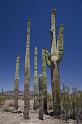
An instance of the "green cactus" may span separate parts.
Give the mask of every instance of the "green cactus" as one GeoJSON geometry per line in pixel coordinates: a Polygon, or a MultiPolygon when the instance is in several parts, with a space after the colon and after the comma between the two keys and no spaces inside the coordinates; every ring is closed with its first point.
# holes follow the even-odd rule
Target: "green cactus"
{"type": "Polygon", "coordinates": [[[61,60],[62,59],[64,50],[63,45],[63,36],[64,28],[62,24],[59,26],[59,34],[57,40],[56,39],[56,31],[55,24],[56,12],[54,8],[51,13],[51,32],[50,30],[51,36],[51,53],[49,53],[47,49],[45,49],[46,61],[48,65],[51,69],[51,76],[52,88],[53,104],[53,111],[55,115],[60,115],[60,86],[59,71],[59,63],[61,60]]]}
{"type": "Polygon", "coordinates": [[[42,85],[43,78],[42,80],[42,75],[39,75],[39,119],[43,120],[44,109],[43,108],[44,101],[43,98],[44,100],[43,93],[43,85],[42,87],[43,83],[42,85]]]}
{"type": "Polygon", "coordinates": [[[27,36],[26,49],[25,63],[25,73],[24,86],[24,112],[23,115],[24,113],[24,118],[27,119],[29,119],[29,115],[30,103],[29,89],[30,79],[30,19],[28,19],[27,32],[27,36]]]}
{"type": "Polygon", "coordinates": [[[2,91],[0,94],[0,105],[4,105],[5,101],[5,98],[3,88],[2,91]]]}
{"type": "MultiPolygon", "coordinates": [[[[72,95],[72,111],[73,119],[77,119],[77,113],[78,113],[80,112],[78,111],[79,109],[78,110],[79,107],[79,100],[80,102],[79,96],[81,95],[78,95],[78,92],[76,88],[73,88],[72,91],[73,92],[72,95]]],[[[78,115],[79,115],[80,114],[78,114],[78,115]]]]}
{"type": "Polygon", "coordinates": [[[68,120],[70,115],[69,116],[70,109],[71,103],[70,105],[70,100],[69,87],[67,87],[63,85],[62,96],[61,102],[62,106],[61,104],[62,108],[63,116],[66,121],[68,120]]]}
{"type": "Polygon", "coordinates": [[[20,69],[19,71],[20,61],[20,57],[18,56],[16,60],[16,71],[15,75],[14,88],[14,109],[17,110],[18,108],[18,100],[19,88],[19,73],[20,69]]]}
{"type": "Polygon", "coordinates": [[[38,86],[39,88],[38,84],[38,80],[37,67],[37,48],[35,46],[34,55],[34,104],[33,109],[36,110],[37,110],[38,106],[38,91],[39,90],[38,86]]]}
{"type": "Polygon", "coordinates": [[[42,49],[42,79],[43,89],[44,103],[44,111],[45,115],[47,112],[47,83],[46,70],[46,64],[45,53],[45,49],[42,49]]]}

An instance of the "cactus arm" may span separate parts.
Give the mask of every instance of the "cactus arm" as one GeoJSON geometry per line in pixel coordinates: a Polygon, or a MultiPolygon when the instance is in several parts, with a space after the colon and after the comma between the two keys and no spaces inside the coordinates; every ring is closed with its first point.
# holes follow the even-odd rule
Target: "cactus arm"
{"type": "Polygon", "coordinates": [[[51,32],[50,30],[51,38],[51,54],[53,54],[54,56],[56,49],[56,23],[55,25],[56,21],[56,11],[57,10],[53,9],[51,15],[51,32]]]}
{"type": "Polygon", "coordinates": [[[50,67],[50,62],[47,55],[46,56],[46,62],[49,67],[50,67]]]}
{"type": "Polygon", "coordinates": [[[64,40],[63,36],[64,30],[64,26],[61,24],[59,28],[59,30],[58,43],[57,47],[58,53],[58,62],[60,62],[63,56],[64,50],[64,45],[63,44],[64,40]]]}
{"type": "Polygon", "coordinates": [[[50,59],[51,61],[51,56],[47,49],[45,49],[45,56],[47,65],[50,67],[51,64],[50,59]]]}

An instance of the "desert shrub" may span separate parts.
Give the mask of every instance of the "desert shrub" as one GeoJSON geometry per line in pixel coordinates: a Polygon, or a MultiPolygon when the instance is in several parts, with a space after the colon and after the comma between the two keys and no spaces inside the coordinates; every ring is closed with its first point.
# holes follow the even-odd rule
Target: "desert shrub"
{"type": "Polygon", "coordinates": [[[4,105],[5,100],[4,96],[0,95],[0,106],[3,105],[4,105]]]}

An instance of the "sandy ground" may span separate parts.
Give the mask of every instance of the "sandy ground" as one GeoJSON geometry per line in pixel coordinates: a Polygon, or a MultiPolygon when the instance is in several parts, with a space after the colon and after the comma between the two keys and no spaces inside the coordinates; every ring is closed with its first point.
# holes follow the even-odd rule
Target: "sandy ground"
{"type": "Polygon", "coordinates": [[[23,115],[21,112],[20,114],[8,112],[0,112],[0,124],[63,124],[65,123],[61,120],[54,119],[50,116],[44,115],[44,120],[39,120],[38,118],[38,114],[33,112],[30,112],[30,119],[29,120],[25,120],[23,119],[23,115]]]}
{"type": "MultiPolygon", "coordinates": [[[[0,112],[0,124],[68,124],[66,122],[60,119],[55,119],[52,117],[48,115],[44,115],[44,120],[39,120],[38,118],[38,114],[32,111],[30,113],[30,119],[28,120],[24,120],[23,115],[23,113],[18,114],[18,113],[4,112],[0,112]]],[[[72,120],[68,123],[71,124],[77,124],[72,121],[72,120]]]]}
{"type": "MultiPolygon", "coordinates": [[[[33,101],[30,101],[31,105],[31,109],[29,115],[30,115],[30,119],[29,120],[25,120],[23,117],[23,113],[18,113],[20,114],[16,113],[8,112],[4,112],[3,109],[0,108],[0,124],[66,124],[66,122],[60,119],[56,119],[48,115],[44,115],[43,119],[44,118],[45,119],[41,120],[38,119],[39,115],[37,111],[37,113],[32,110],[33,105],[33,101]]],[[[24,105],[24,101],[23,100],[19,100],[19,109],[23,109],[24,105]]],[[[75,124],[71,119],[69,123],[70,124],[75,124]]],[[[6,101],[6,105],[7,104],[11,101],[6,101]]]]}

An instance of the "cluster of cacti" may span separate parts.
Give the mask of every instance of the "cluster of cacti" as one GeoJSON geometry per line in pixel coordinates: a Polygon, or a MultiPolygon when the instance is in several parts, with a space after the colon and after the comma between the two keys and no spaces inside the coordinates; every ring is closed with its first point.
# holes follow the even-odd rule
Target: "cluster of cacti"
{"type": "Polygon", "coordinates": [[[64,119],[67,120],[69,119],[70,107],[70,98],[69,91],[69,87],[63,86],[63,89],[61,95],[61,108],[62,114],[64,119]]]}
{"type": "MultiPolygon", "coordinates": [[[[63,42],[63,38],[64,28],[62,24],[59,27],[59,33],[57,39],[56,36],[56,26],[55,22],[56,16],[56,12],[54,8],[51,13],[51,28],[50,32],[51,34],[51,53],[49,53],[47,49],[42,49],[42,71],[41,76],[40,74],[38,79],[37,66],[37,49],[35,46],[34,55],[34,92],[33,90],[34,96],[34,110],[37,110],[38,106],[38,102],[39,104],[39,119],[43,120],[43,114],[46,113],[47,113],[47,98],[49,99],[50,103],[53,99],[53,113],[56,115],[63,115],[64,119],[67,120],[71,118],[77,120],[78,123],[80,119],[82,122],[82,91],[78,91],[75,89],[72,90],[72,92],[70,92],[68,87],[63,87],[63,89],[61,93],[60,90],[60,85],[59,68],[59,64],[62,59],[64,51],[63,42]],[[47,63],[51,70],[51,76],[52,94],[52,98],[50,93],[48,96],[48,97],[47,96],[47,85],[46,68],[46,63],[47,63]]],[[[29,119],[30,101],[30,94],[29,90],[30,80],[30,19],[28,19],[27,30],[27,36],[26,49],[25,62],[25,66],[24,85],[24,110],[23,114],[25,119],[29,119]]],[[[14,109],[17,110],[18,108],[18,104],[19,86],[19,74],[20,68],[19,70],[20,64],[20,57],[18,56],[16,60],[16,68],[14,86],[14,102],[12,101],[7,101],[6,108],[7,112],[8,111],[10,106],[14,106],[14,109]]],[[[1,106],[4,100],[5,100],[4,97],[3,90],[2,88],[2,92],[0,95],[0,104],[1,106]]],[[[52,114],[51,112],[50,114],[52,114]]],[[[52,106],[51,107],[52,109],[52,106]]]]}
{"type": "Polygon", "coordinates": [[[76,87],[75,89],[74,87],[71,93],[69,88],[65,86],[64,88],[63,86],[63,89],[61,93],[61,114],[66,121],[69,119],[73,119],[77,121],[78,122],[82,122],[82,91],[77,91],[76,87]]]}
{"type": "Polygon", "coordinates": [[[20,69],[19,71],[20,61],[20,57],[18,56],[16,60],[16,70],[15,75],[14,88],[14,109],[17,110],[18,108],[18,101],[19,89],[19,73],[20,69]]]}
{"type": "Polygon", "coordinates": [[[29,90],[30,76],[30,20],[28,20],[27,29],[27,36],[26,49],[25,63],[25,75],[24,79],[25,77],[24,82],[24,112],[23,115],[24,113],[24,118],[27,119],[29,119],[29,115],[30,103],[30,97],[29,90]]]}
{"type": "Polygon", "coordinates": [[[71,110],[72,116],[72,118],[76,120],[77,122],[81,121],[82,123],[82,91],[80,92],[76,91],[78,90],[73,89],[72,98],[72,110],[71,108],[72,112],[71,110]]]}
{"type": "Polygon", "coordinates": [[[43,94],[44,100],[44,104],[43,109],[44,107],[44,113],[47,113],[47,83],[46,70],[46,64],[45,53],[45,49],[42,49],[42,82],[43,94]]]}
{"type": "Polygon", "coordinates": [[[57,41],[56,38],[56,28],[55,21],[56,15],[56,11],[53,9],[51,13],[51,32],[50,30],[51,36],[51,53],[49,53],[47,49],[45,49],[46,59],[46,61],[51,70],[51,76],[52,88],[53,104],[53,111],[55,115],[60,115],[60,109],[61,111],[60,104],[60,86],[59,71],[59,65],[58,65],[61,60],[62,59],[64,50],[63,45],[63,34],[64,28],[62,24],[61,24],[59,28],[59,33],[57,41]]]}
{"type": "Polygon", "coordinates": [[[38,90],[39,92],[38,80],[37,67],[37,48],[35,46],[34,53],[34,87],[33,91],[34,95],[34,105],[33,109],[36,110],[37,110],[38,106],[38,90]]]}
{"type": "MultiPolygon", "coordinates": [[[[51,53],[49,54],[48,50],[44,49],[42,49],[42,75],[38,76],[40,77],[38,79],[37,66],[37,49],[35,46],[34,55],[34,86],[33,90],[34,96],[34,110],[37,110],[38,106],[38,101],[39,103],[39,119],[43,119],[43,114],[46,113],[47,113],[47,85],[46,68],[46,63],[48,64],[51,69],[51,76],[52,88],[53,106],[53,111],[55,115],[60,115],[60,109],[61,111],[60,102],[60,87],[59,70],[59,65],[58,65],[61,60],[62,59],[64,50],[63,45],[63,33],[64,29],[63,25],[60,25],[59,29],[59,33],[57,41],[56,40],[56,29],[55,22],[56,12],[53,8],[51,15],[51,32],[50,30],[51,36],[51,53]]],[[[29,90],[30,80],[30,19],[28,19],[27,30],[27,35],[26,48],[25,63],[25,67],[24,84],[24,110],[23,114],[25,119],[29,119],[30,100],[30,94],[29,90]]],[[[19,85],[19,73],[20,57],[17,57],[16,64],[16,70],[14,86],[14,107],[17,111],[18,107],[18,103],[19,85]]]]}
{"type": "Polygon", "coordinates": [[[42,75],[39,75],[39,119],[43,120],[44,108],[43,110],[44,100],[43,91],[43,87],[42,84],[43,86],[42,81],[43,81],[42,77],[43,79],[42,75]]]}
{"type": "MultiPolygon", "coordinates": [[[[71,108],[72,112],[71,111],[72,114],[72,118],[78,120],[80,112],[79,110],[81,110],[80,105],[80,97],[81,99],[80,95],[75,88],[73,88],[72,97],[72,110],[71,108]]],[[[81,104],[82,104],[82,103],[81,102],[81,104]]]]}

